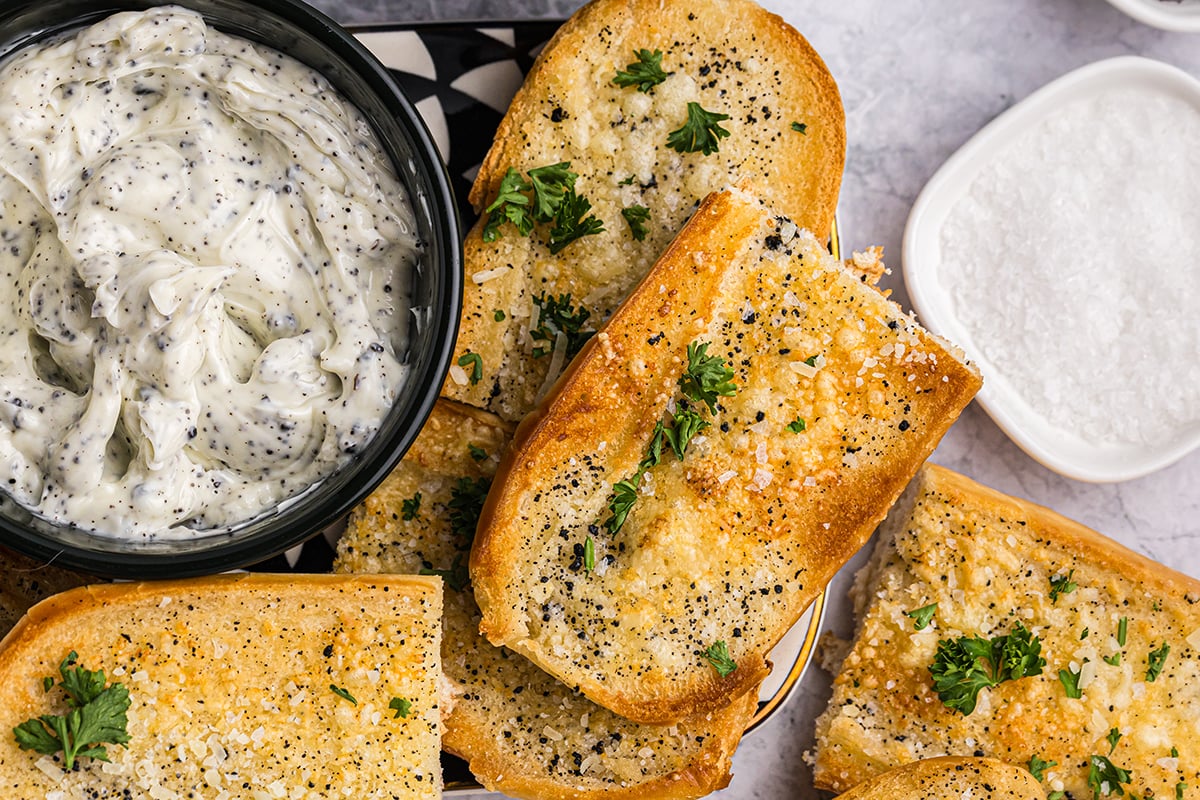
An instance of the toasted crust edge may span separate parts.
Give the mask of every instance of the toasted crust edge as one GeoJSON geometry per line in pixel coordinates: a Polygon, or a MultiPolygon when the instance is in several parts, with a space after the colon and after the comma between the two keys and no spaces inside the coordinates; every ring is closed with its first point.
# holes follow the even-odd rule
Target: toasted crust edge
{"type": "Polygon", "coordinates": [[[1047,794],[1038,781],[1024,768],[991,758],[944,756],[917,761],[888,771],[858,785],[838,796],[844,800],[894,800],[898,798],[925,798],[929,800],[957,800],[964,796],[964,790],[981,789],[980,800],[1001,800],[1005,798],[1019,798],[1029,800],[1044,800],[1047,794]],[[955,781],[956,778],[966,779],[968,785],[955,781]]]}

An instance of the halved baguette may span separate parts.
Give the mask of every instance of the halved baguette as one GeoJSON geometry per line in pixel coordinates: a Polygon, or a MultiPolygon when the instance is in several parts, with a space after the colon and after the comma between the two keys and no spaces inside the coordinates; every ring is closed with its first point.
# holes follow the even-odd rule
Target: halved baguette
{"type": "Polygon", "coordinates": [[[273,797],[438,798],[442,786],[439,759],[441,586],[437,578],[386,576],[277,576],[260,574],[150,583],[126,583],[81,587],[35,605],[0,644],[0,771],[0,795],[7,798],[78,797],[273,797]],[[73,650],[87,670],[103,670],[109,681],[121,683],[129,691],[128,744],[106,746],[109,763],[83,758],[75,770],[63,773],[61,759],[18,748],[12,727],[37,715],[65,713],[61,690],[44,690],[43,677],[58,677],[59,663],[73,650]],[[405,718],[388,707],[394,697],[412,703],[405,718]],[[332,685],[350,694],[356,704],[334,692],[332,685]]]}
{"type": "Polygon", "coordinates": [[[889,515],[870,563],[857,576],[853,592],[859,623],[853,646],[835,679],[831,703],[816,725],[815,782],[820,787],[840,792],[895,766],[931,756],[980,754],[1026,765],[1033,756],[1058,764],[1045,770],[1044,786],[1077,798],[1093,796],[1100,783],[1089,785],[1090,758],[1099,755],[1132,773],[1132,782],[1119,786],[1110,781],[1108,795],[1175,797],[1179,782],[1187,783],[1182,797],[1200,798],[1200,582],[1165,568],[1048,509],[997,492],[943,468],[928,465],[889,515]],[[1018,622],[1041,639],[1042,672],[983,690],[969,717],[946,707],[935,692],[929,670],[939,643],[965,636],[992,637],[1010,632],[1018,622]],[[1151,682],[1147,657],[1165,643],[1171,647],[1159,675],[1151,682]],[[908,612],[937,603],[931,625],[918,631],[908,612]],[[1060,671],[1081,687],[1081,698],[1069,698],[1060,671]],[[1056,600],[1051,596],[1051,578],[1061,578],[1056,600]],[[1120,641],[1121,619],[1127,620],[1124,645],[1120,641]]]}
{"type": "Polygon", "coordinates": [[[579,355],[544,405],[522,423],[484,508],[470,563],[484,634],[495,644],[517,650],[606,708],[638,721],[664,723],[725,703],[754,687],[768,670],[766,655],[845,561],[859,548],[981,383],[977,373],[959,355],[827,254],[818,240],[739,190],[711,195],[639,287],[579,355]],[[704,342],[735,371],[736,396],[725,397],[681,463],[664,445],[662,463],[648,471],[623,528],[609,536],[604,526],[616,482],[636,477],[658,421],[675,401],[692,342],[704,342]],[[724,678],[710,665],[704,653],[724,641],[738,667],[724,678]],[[578,555],[590,537],[597,567],[589,574],[578,555]]]}
{"type": "Polygon", "coordinates": [[[583,328],[594,331],[639,282],[707,193],[744,181],[771,205],[825,241],[829,235],[841,179],[845,150],[844,116],[836,84],[818,55],[794,28],[749,0],[596,0],[577,12],[546,46],[512,102],[472,188],[470,200],[483,217],[466,238],[464,302],[456,355],[478,354],[483,375],[474,381],[474,365],[453,366],[443,394],[517,421],[530,411],[561,368],[549,342],[541,341],[542,357],[534,357],[530,328],[535,298],[570,295],[572,304],[590,312],[583,328]],[[507,169],[521,172],[564,161],[578,174],[575,190],[588,199],[605,232],[583,237],[553,255],[545,244],[547,224],[524,238],[506,223],[497,242],[483,242],[484,210],[497,196],[507,169]],[[666,145],[670,132],[684,125],[689,101],[730,117],[719,125],[730,132],[714,154],[680,153],[666,145]],[[635,50],[660,51],[666,80],[646,92],[612,83],[618,72],[637,60],[635,50]],[[645,239],[637,241],[621,212],[635,205],[649,209],[645,239]]]}
{"type": "Polygon", "coordinates": [[[839,796],[840,800],[1044,800],[1047,793],[1027,769],[990,758],[958,757],[939,757],[918,761],[888,770],[839,796]]]}
{"type": "MultiPolygon", "coordinates": [[[[727,785],[732,753],[757,704],[753,692],[733,706],[714,709],[670,728],[635,724],[591,703],[517,654],[490,645],[478,632],[479,613],[469,587],[457,591],[452,585],[446,591],[442,665],[461,696],[445,721],[444,748],[468,761],[473,774],[486,788],[516,797],[600,799],[639,798],[698,798],[727,785]]],[[[403,461],[370,497],[352,513],[347,530],[340,540],[335,570],[354,572],[416,572],[422,569],[450,569],[457,559],[465,559],[464,543],[451,526],[448,511],[458,479],[490,479],[511,434],[511,427],[491,414],[441,400],[403,461]],[[406,520],[401,509],[420,492],[420,514],[406,520]],[[469,452],[472,445],[487,453],[478,460],[469,452]]]]}

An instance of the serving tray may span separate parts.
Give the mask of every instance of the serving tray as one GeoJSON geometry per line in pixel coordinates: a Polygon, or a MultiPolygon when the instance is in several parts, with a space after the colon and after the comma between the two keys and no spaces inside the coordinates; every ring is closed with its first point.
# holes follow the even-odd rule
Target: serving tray
{"type": "MultiPolygon", "coordinates": [[[[437,23],[393,24],[353,27],[349,30],[389,68],[421,114],[447,165],[465,233],[477,216],[465,198],[506,109],[542,47],[562,23],[554,21],[492,23],[437,23]]],[[[774,668],[760,689],[758,710],[747,729],[747,734],[758,729],[782,706],[801,680],[812,657],[826,604],[822,593],[770,654],[774,668]]],[[[328,572],[331,568],[340,528],[335,527],[308,542],[254,567],[255,571],[300,572],[328,572]]],[[[462,760],[443,753],[446,797],[473,795],[481,790],[462,760]]],[[[835,220],[830,248],[835,257],[841,257],[835,220]]]]}

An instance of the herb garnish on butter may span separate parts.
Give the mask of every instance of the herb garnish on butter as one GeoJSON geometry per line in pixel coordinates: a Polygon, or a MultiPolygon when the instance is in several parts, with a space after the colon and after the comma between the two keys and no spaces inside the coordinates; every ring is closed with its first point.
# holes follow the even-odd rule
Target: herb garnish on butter
{"type": "Polygon", "coordinates": [[[402,518],[406,521],[411,521],[417,518],[420,512],[421,494],[418,490],[411,498],[403,500],[401,506],[401,512],[402,518]]]}
{"type": "Polygon", "coordinates": [[[1081,690],[1078,685],[1081,673],[1068,668],[1069,669],[1060,669],[1058,675],[1060,681],[1064,688],[1067,697],[1071,699],[1081,699],[1081,690]]]}
{"type": "Polygon", "coordinates": [[[720,122],[730,119],[729,115],[707,111],[696,102],[688,102],[687,107],[687,121],[680,128],[669,133],[667,141],[668,146],[681,153],[696,152],[708,155],[718,151],[720,138],[728,137],[731,132],[719,126],[720,122]]]}
{"type": "MultiPolygon", "coordinates": [[[[20,749],[30,749],[45,755],[53,755],[62,750],[65,770],[73,769],[76,759],[86,757],[102,761],[109,761],[105,744],[125,744],[130,738],[127,729],[127,711],[130,705],[129,692],[122,683],[113,683],[107,686],[103,670],[92,671],[76,665],[79,656],[73,649],[59,665],[60,678],[58,685],[64,690],[69,711],[64,715],[40,715],[18,725],[12,730],[20,749]]],[[[48,691],[54,686],[54,678],[47,678],[43,683],[43,690],[48,691]]]]}
{"type": "Polygon", "coordinates": [[[625,69],[618,71],[611,82],[622,88],[636,86],[638,92],[648,93],[656,85],[664,81],[671,74],[662,70],[661,63],[663,56],[662,51],[656,49],[652,52],[646,49],[639,49],[634,52],[637,61],[628,64],[625,69]]]}
{"type": "Polygon", "coordinates": [[[1091,755],[1088,778],[1088,785],[1092,789],[1094,798],[1098,798],[1102,794],[1106,796],[1117,795],[1125,795],[1121,784],[1129,784],[1131,780],[1131,772],[1114,765],[1107,757],[1098,755],[1091,755]]]}
{"type": "Polygon", "coordinates": [[[727,644],[723,639],[715,643],[705,651],[704,657],[721,677],[726,677],[737,669],[737,665],[730,655],[727,644]]]}
{"type": "Polygon", "coordinates": [[[348,701],[355,706],[357,706],[358,702],[354,696],[346,689],[331,683],[329,686],[330,691],[336,695],[348,701]]]}
{"type": "Polygon", "coordinates": [[[906,612],[906,616],[914,619],[914,629],[919,631],[925,629],[931,622],[939,605],[935,602],[909,612],[906,612]]]}
{"type": "Polygon", "coordinates": [[[1147,657],[1148,668],[1146,674],[1146,682],[1154,682],[1161,673],[1170,650],[1170,645],[1165,642],[1160,647],[1150,652],[1147,657]]]}
{"type": "Polygon", "coordinates": [[[969,716],[975,709],[979,692],[984,688],[996,686],[1003,682],[1041,674],[1046,662],[1040,655],[1041,641],[1019,622],[1010,633],[987,639],[976,636],[940,641],[933,662],[929,667],[936,693],[945,705],[969,716]]]}
{"type": "Polygon", "coordinates": [[[566,356],[568,360],[574,357],[588,340],[594,335],[595,330],[582,330],[591,315],[589,310],[582,305],[575,306],[570,293],[554,296],[544,292],[534,297],[533,302],[538,307],[538,326],[529,332],[534,344],[532,355],[536,358],[540,358],[552,352],[557,335],[562,332],[566,341],[566,356]]]}
{"type": "Polygon", "coordinates": [[[1077,588],[1077,584],[1073,579],[1074,569],[1072,569],[1064,576],[1060,575],[1049,578],[1050,588],[1049,595],[1052,605],[1056,603],[1060,595],[1074,592],[1077,588]]]}
{"type": "Polygon", "coordinates": [[[394,718],[407,718],[411,710],[411,702],[405,698],[393,697],[389,703],[389,708],[395,711],[394,718]]]}
{"type": "Polygon", "coordinates": [[[628,224],[633,238],[638,241],[644,241],[648,231],[645,223],[649,218],[650,211],[647,207],[639,205],[633,205],[622,209],[621,213],[628,224]]]}
{"type": "Polygon", "coordinates": [[[465,369],[469,367],[468,380],[471,385],[477,384],[483,377],[482,357],[478,353],[467,352],[458,358],[457,365],[465,369]]]}
{"type": "Polygon", "coordinates": [[[1042,759],[1035,753],[1029,760],[1027,768],[1034,778],[1040,782],[1044,779],[1044,774],[1046,770],[1058,765],[1057,761],[1051,760],[1047,761],[1042,759]]]}

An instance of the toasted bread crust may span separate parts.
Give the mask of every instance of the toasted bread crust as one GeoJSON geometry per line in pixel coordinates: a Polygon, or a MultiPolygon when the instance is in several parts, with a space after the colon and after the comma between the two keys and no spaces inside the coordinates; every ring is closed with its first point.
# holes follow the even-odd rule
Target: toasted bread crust
{"type": "MultiPolygon", "coordinates": [[[[493,647],[478,632],[479,613],[468,588],[463,592],[447,586],[444,620],[443,665],[461,697],[445,720],[444,748],[468,761],[471,771],[486,788],[516,797],[548,799],[615,800],[641,798],[699,798],[727,785],[732,754],[756,708],[756,693],[749,693],[733,705],[690,719],[672,729],[640,725],[621,718],[583,698],[518,655],[493,647]]],[[[339,547],[336,570],[373,573],[415,571],[427,563],[440,570],[452,565],[460,545],[445,511],[451,498],[450,489],[460,477],[490,478],[511,436],[512,426],[485,412],[442,399],[400,465],[354,512],[339,547]],[[420,492],[420,517],[406,521],[398,510],[420,492]],[[472,457],[469,445],[483,449],[485,457],[472,457]]]]}
{"type": "Polygon", "coordinates": [[[475,353],[482,359],[482,378],[472,384],[468,373],[452,370],[442,393],[517,422],[536,405],[553,378],[550,355],[534,357],[530,332],[536,297],[570,295],[573,303],[590,311],[589,330],[602,323],[647,272],[705,195],[733,184],[745,185],[800,225],[827,240],[837,200],[845,154],[844,116],[837,87],[823,62],[798,32],[749,0],[597,0],[575,13],[543,50],[503,120],[471,192],[471,201],[481,213],[494,199],[509,167],[524,173],[533,168],[566,161],[579,176],[574,187],[604,224],[605,232],[580,238],[556,255],[549,252],[544,228],[524,238],[506,223],[495,243],[482,241],[482,218],[466,238],[464,257],[466,280],[457,354],[475,353]],[[721,125],[730,132],[714,154],[678,153],[667,146],[668,133],[682,125],[689,101],[732,117],[721,125]],[[662,67],[672,75],[646,93],[612,83],[642,49],[662,51],[662,67]],[[621,212],[635,205],[649,209],[645,239],[637,241],[621,212]],[[793,122],[806,125],[803,133],[790,128],[793,122]]]}
{"type": "Polygon", "coordinates": [[[358,797],[439,797],[441,782],[438,760],[441,587],[437,579],[405,576],[262,575],[223,575],[189,580],[84,586],[36,604],[0,644],[0,728],[6,731],[38,714],[62,713],[58,690],[47,694],[41,683],[73,649],[86,669],[103,669],[109,682],[122,682],[130,692],[128,744],[107,746],[111,765],[84,758],[78,770],[54,778],[54,760],[20,749],[11,735],[0,741],[0,793],[7,797],[38,797],[57,789],[70,795],[151,797],[155,791],[272,792],[312,783],[340,796],[343,789],[358,797]],[[388,702],[397,695],[413,703],[408,718],[394,720],[388,702]],[[329,688],[331,682],[354,695],[356,706],[329,688]]]}
{"type": "Polygon", "coordinates": [[[522,422],[484,509],[470,562],[484,633],[492,642],[521,652],[601,705],[638,721],[664,723],[728,701],[748,690],[767,672],[766,655],[836,571],[863,543],[917,468],[979,386],[979,375],[893,305],[830,258],[811,235],[799,233],[741,192],[722,192],[709,197],[643,283],[577,357],[541,408],[522,422]],[[667,453],[652,474],[653,495],[642,493],[618,535],[610,538],[601,527],[614,484],[635,474],[656,424],[673,397],[692,341],[705,341],[735,369],[738,395],[721,400],[721,409],[682,463],[667,453]],[[716,641],[725,641],[738,664],[734,673],[721,678],[701,656],[716,641]],[[590,535],[603,570],[585,574],[571,555],[590,535]],[[829,363],[809,376],[800,362],[820,353],[829,363]],[[798,415],[809,422],[803,434],[784,430],[798,415]]]}
{"type": "Polygon", "coordinates": [[[888,518],[871,561],[857,577],[853,594],[859,606],[859,631],[835,683],[829,708],[818,720],[814,779],[818,787],[841,791],[896,765],[936,755],[979,753],[1023,765],[1034,755],[1059,764],[1045,772],[1045,786],[1081,797],[1093,792],[1087,781],[1089,756],[1101,754],[1132,773],[1132,783],[1121,788],[1129,795],[1173,796],[1180,780],[1191,787],[1183,796],[1194,797],[1200,784],[1200,694],[1200,661],[1195,646],[1200,637],[1200,581],[1178,574],[1049,509],[992,490],[944,468],[929,464],[888,518]],[[1018,621],[1039,636],[1046,665],[1042,673],[982,691],[975,713],[966,717],[946,707],[934,693],[928,668],[940,639],[1007,633],[1018,621]],[[1148,653],[1165,642],[1171,646],[1161,674],[1152,682],[1147,679],[1148,653]],[[917,632],[906,612],[937,602],[934,624],[917,632]],[[1067,698],[1059,670],[1080,673],[1081,699],[1067,698]],[[1050,578],[1069,575],[1077,588],[1050,599],[1050,578]],[[1127,642],[1118,642],[1119,619],[1127,619],[1127,642]],[[1114,727],[1122,734],[1114,748],[1106,738],[1114,727]]]}
{"type": "Polygon", "coordinates": [[[975,800],[1045,800],[1046,792],[1027,769],[994,759],[967,757],[939,757],[919,761],[889,770],[838,796],[843,800],[962,800],[965,796],[975,800]]]}

